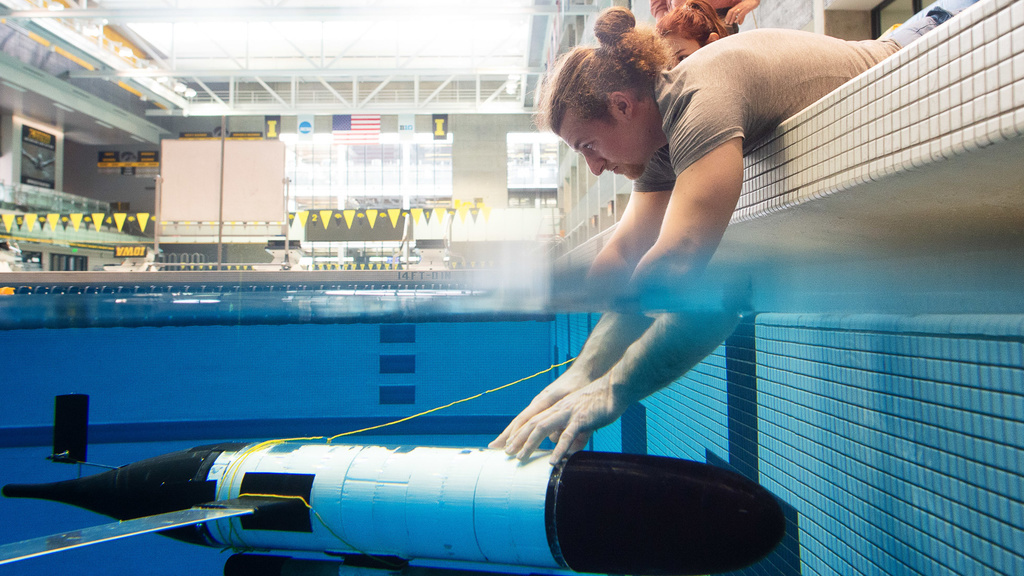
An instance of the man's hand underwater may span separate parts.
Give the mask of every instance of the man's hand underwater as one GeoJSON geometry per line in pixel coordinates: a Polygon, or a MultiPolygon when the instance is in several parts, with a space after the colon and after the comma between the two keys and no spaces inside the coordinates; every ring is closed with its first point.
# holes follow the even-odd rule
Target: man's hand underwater
{"type": "Polygon", "coordinates": [[[507,454],[514,455],[521,460],[528,459],[546,437],[556,444],[549,460],[554,465],[563,458],[584,448],[595,430],[612,423],[623,413],[628,404],[614,397],[609,374],[580,387],[580,381],[568,372],[541,392],[521,414],[517,416],[503,432],[488,446],[492,448],[504,449],[507,454]]]}

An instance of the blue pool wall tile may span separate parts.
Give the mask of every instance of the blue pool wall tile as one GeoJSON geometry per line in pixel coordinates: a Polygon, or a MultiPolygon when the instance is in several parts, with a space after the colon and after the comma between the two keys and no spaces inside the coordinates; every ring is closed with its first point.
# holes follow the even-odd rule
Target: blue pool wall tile
{"type": "Polygon", "coordinates": [[[763,439],[762,479],[765,486],[800,510],[806,574],[823,574],[840,565],[849,573],[1024,574],[1021,489],[1024,373],[1020,363],[1022,323],[1018,316],[763,315],[758,317],[759,387],[763,439]]]}
{"type": "Polygon", "coordinates": [[[647,431],[647,420],[646,407],[641,403],[637,403],[628,407],[619,419],[620,431],[620,452],[630,454],[647,454],[648,450],[647,431]]]}
{"type": "Polygon", "coordinates": [[[708,449],[728,461],[728,436],[727,387],[725,347],[720,345],[715,351],[678,381],[649,397],[643,402],[647,408],[648,426],[648,454],[668,456],[705,462],[708,449]]]}
{"type": "Polygon", "coordinates": [[[416,370],[416,354],[381,354],[379,357],[379,374],[415,374],[416,370]]]}
{"type": "Polygon", "coordinates": [[[415,343],[416,339],[416,324],[381,324],[379,327],[379,339],[380,343],[415,343]]]}

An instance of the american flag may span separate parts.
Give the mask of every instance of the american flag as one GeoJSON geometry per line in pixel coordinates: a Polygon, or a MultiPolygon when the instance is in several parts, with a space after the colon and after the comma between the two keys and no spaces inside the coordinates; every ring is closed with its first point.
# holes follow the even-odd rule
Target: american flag
{"type": "Polygon", "coordinates": [[[375,144],[379,143],[380,125],[380,115],[372,114],[355,114],[351,115],[334,115],[332,125],[333,143],[338,144],[375,144]]]}

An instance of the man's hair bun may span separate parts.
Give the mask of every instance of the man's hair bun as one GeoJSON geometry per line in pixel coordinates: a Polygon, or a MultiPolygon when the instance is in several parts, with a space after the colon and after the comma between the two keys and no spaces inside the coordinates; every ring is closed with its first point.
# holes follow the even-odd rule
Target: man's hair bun
{"type": "Polygon", "coordinates": [[[635,16],[626,8],[617,6],[608,9],[601,13],[594,23],[594,30],[595,36],[602,45],[609,47],[618,45],[622,37],[635,29],[636,23],[635,16]]]}

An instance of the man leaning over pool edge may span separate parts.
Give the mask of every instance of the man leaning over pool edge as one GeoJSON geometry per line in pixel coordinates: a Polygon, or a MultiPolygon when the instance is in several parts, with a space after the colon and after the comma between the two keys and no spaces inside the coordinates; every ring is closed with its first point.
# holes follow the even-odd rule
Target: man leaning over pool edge
{"type": "MultiPolygon", "coordinates": [[[[933,5],[924,10],[929,25],[908,27],[900,37],[854,42],[793,30],[756,30],[724,38],[697,51],[675,68],[662,39],[652,30],[637,28],[632,13],[621,7],[608,8],[594,23],[599,47],[579,46],[562,56],[545,79],[538,98],[538,125],[559,135],[571,148],[581,154],[594,174],[611,171],[634,180],[634,191],[613,234],[592,263],[588,276],[588,292],[601,302],[603,314],[571,368],[541,391],[490,445],[524,460],[548,437],[556,445],[549,458],[552,464],[586,446],[594,431],[617,420],[631,404],[672,383],[707,356],[732,332],[739,320],[738,309],[720,309],[645,313],[637,303],[651,294],[685,294],[700,288],[699,278],[717,248],[737,204],[742,185],[744,146],[761,139],[786,119],[945,21],[951,13],[944,10],[933,19],[933,5]]],[[[956,13],[973,0],[942,0],[958,2],[956,13]]]]}

